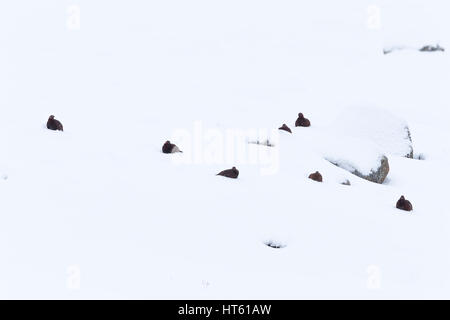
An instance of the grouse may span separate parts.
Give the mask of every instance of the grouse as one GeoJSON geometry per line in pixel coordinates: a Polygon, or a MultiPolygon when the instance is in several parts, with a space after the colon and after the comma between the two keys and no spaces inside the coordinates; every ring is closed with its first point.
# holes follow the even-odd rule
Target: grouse
{"type": "Polygon", "coordinates": [[[309,179],[311,179],[318,182],[322,182],[323,181],[322,176],[317,170],[316,172],[309,175],[309,179]]]}
{"type": "Polygon", "coordinates": [[[174,144],[170,143],[170,141],[166,141],[162,148],[162,152],[166,154],[176,153],[179,152],[183,152],[174,144]]]}
{"type": "Polygon", "coordinates": [[[298,119],[296,121],[295,126],[298,127],[309,127],[311,125],[309,120],[306,117],[305,119],[302,113],[299,113],[298,115],[298,119]]]}
{"type": "Polygon", "coordinates": [[[291,129],[285,124],[284,124],[278,129],[281,130],[286,131],[290,133],[292,133],[291,129]]]}
{"type": "Polygon", "coordinates": [[[56,120],[54,116],[55,115],[51,115],[48,120],[47,125],[48,130],[63,131],[63,126],[60,121],[56,120]]]}
{"type": "Polygon", "coordinates": [[[219,176],[223,176],[228,178],[237,179],[239,175],[239,170],[236,169],[236,167],[234,167],[231,169],[225,170],[217,174],[219,176]]]}
{"type": "Polygon", "coordinates": [[[413,209],[411,202],[405,199],[406,198],[402,195],[398,201],[397,200],[396,208],[400,209],[401,210],[408,211],[412,211],[413,209]]]}

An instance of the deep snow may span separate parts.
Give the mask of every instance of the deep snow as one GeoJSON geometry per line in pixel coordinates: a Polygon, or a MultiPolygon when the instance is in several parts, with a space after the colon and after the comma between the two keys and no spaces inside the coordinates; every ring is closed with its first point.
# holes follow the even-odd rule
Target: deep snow
{"type": "MultiPolygon", "coordinates": [[[[449,108],[450,59],[448,52],[422,53],[413,49],[437,42],[450,51],[448,1],[426,0],[367,1],[363,0],[276,1],[198,0],[188,1],[25,0],[1,2],[0,7],[0,185],[0,298],[267,298],[449,298],[450,280],[450,214],[445,202],[448,198],[450,147],[449,108]],[[409,124],[415,153],[424,155],[425,162],[388,154],[391,169],[385,184],[379,185],[362,180],[322,159],[325,151],[339,152],[328,129],[347,106],[382,107],[409,124]],[[413,214],[398,211],[394,204],[403,193],[414,204],[413,214]],[[65,133],[45,130],[45,124],[50,113],[63,122],[65,133]],[[161,153],[161,145],[169,139],[185,152],[169,156],[161,153]],[[237,181],[214,176],[235,164],[241,173],[237,181]],[[312,128],[294,128],[297,112],[303,112],[312,122],[312,128]],[[66,23],[74,5],[80,8],[80,29],[66,23]],[[271,137],[275,148],[247,144],[250,139],[271,137]],[[414,48],[383,55],[384,47],[403,46],[414,48]],[[306,178],[318,169],[325,178],[322,184],[306,178]],[[293,129],[292,135],[274,130],[285,123],[293,129]],[[380,26],[373,17],[373,4],[380,9],[380,26]],[[277,250],[264,244],[272,242],[285,247],[277,250]],[[349,178],[351,187],[339,184],[349,178]]],[[[375,148],[363,151],[343,145],[355,157],[364,157],[375,148]]]]}

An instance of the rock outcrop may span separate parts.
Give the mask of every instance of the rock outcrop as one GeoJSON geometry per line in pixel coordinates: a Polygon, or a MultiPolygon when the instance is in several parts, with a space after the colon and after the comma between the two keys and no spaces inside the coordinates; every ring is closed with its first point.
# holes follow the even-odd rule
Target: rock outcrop
{"type": "Polygon", "coordinates": [[[418,51],[425,52],[433,52],[440,51],[444,52],[446,50],[438,44],[434,46],[432,45],[428,45],[423,47],[418,51]]]}
{"type": "Polygon", "coordinates": [[[382,184],[385,180],[388,175],[390,169],[389,166],[389,162],[387,157],[383,155],[380,158],[378,162],[378,166],[374,167],[367,174],[350,163],[344,160],[334,161],[336,160],[326,159],[333,164],[348,171],[353,174],[359,177],[364,179],[375,183],[382,184]]]}

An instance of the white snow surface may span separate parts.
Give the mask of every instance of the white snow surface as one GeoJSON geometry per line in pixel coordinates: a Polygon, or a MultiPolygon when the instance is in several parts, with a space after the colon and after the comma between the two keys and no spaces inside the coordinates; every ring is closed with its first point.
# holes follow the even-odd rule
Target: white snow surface
{"type": "Polygon", "coordinates": [[[450,60],[448,52],[424,53],[408,49],[383,55],[383,48],[394,45],[418,47],[437,43],[450,51],[449,1],[442,0],[365,0],[273,1],[263,0],[193,1],[21,0],[0,3],[0,244],[0,298],[250,299],[355,298],[365,299],[426,298],[450,298],[450,214],[447,203],[450,176],[449,113],[450,60]],[[348,143],[343,143],[331,125],[349,106],[364,107],[369,105],[384,109],[410,125],[415,153],[425,156],[424,162],[389,154],[390,173],[382,186],[362,180],[324,160],[324,155],[343,152],[361,166],[369,167],[372,158],[380,153],[375,142],[363,144],[358,139],[371,140],[355,125],[348,143]],[[275,148],[247,144],[248,136],[265,137],[272,134],[275,148]],[[48,131],[44,126],[51,113],[64,124],[65,132],[48,131]],[[415,206],[412,214],[396,210],[395,203],[402,194],[415,206]],[[168,156],[161,153],[161,145],[169,139],[185,152],[168,156]],[[235,181],[214,175],[235,165],[241,172],[235,181]],[[66,25],[75,5],[80,11],[80,30],[66,25]],[[380,9],[380,28],[368,26],[372,5],[380,9]],[[312,121],[311,128],[293,128],[299,111],[312,121]],[[319,184],[306,177],[318,169],[325,180],[319,184]],[[285,122],[293,129],[293,135],[275,130],[285,122]],[[281,250],[265,246],[268,241],[281,245],[281,250]],[[353,141],[366,149],[352,148],[353,141]],[[340,185],[347,178],[352,186],[340,185]]]}
{"type": "Polygon", "coordinates": [[[392,155],[405,156],[410,154],[411,150],[411,142],[408,133],[408,125],[406,121],[392,114],[388,111],[381,108],[367,107],[361,106],[359,107],[352,107],[345,110],[338,116],[329,129],[336,137],[340,135],[354,137],[363,140],[367,140],[375,144],[379,150],[387,155],[392,155]]]}

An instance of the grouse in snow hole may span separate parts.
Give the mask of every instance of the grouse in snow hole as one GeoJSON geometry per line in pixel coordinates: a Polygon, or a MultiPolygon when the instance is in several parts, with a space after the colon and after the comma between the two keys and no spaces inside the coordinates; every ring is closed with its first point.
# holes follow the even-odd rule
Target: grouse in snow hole
{"type": "Polygon", "coordinates": [[[239,175],[239,170],[234,167],[231,169],[225,170],[217,174],[219,176],[227,177],[228,178],[237,179],[239,175]]]}
{"type": "Polygon", "coordinates": [[[176,153],[179,152],[183,152],[174,144],[170,143],[170,141],[166,141],[162,148],[162,152],[166,154],[176,153]]]}
{"type": "Polygon", "coordinates": [[[318,182],[322,182],[323,181],[322,176],[317,170],[316,172],[309,175],[309,179],[311,179],[318,182]]]}
{"type": "Polygon", "coordinates": [[[282,249],[286,247],[286,245],[272,241],[266,241],[268,242],[263,243],[267,246],[274,249],[282,249]]]}
{"type": "Polygon", "coordinates": [[[298,119],[296,121],[295,126],[298,127],[310,127],[310,122],[307,118],[303,117],[305,116],[301,113],[298,114],[298,119]]]}
{"type": "Polygon", "coordinates": [[[281,130],[286,131],[290,133],[292,133],[291,129],[285,124],[284,124],[278,129],[281,130]]]}
{"type": "Polygon", "coordinates": [[[55,115],[51,115],[48,120],[47,125],[48,130],[63,131],[63,126],[60,121],[56,120],[54,116],[55,115]]]}
{"type": "Polygon", "coordinates": [[[413,209],[411,202],[405,199],[406,198],[402,195],[398,201],[397,200],[396,208],[400,209],[401,210],[408,211],[412,211],[413,209]]]}

